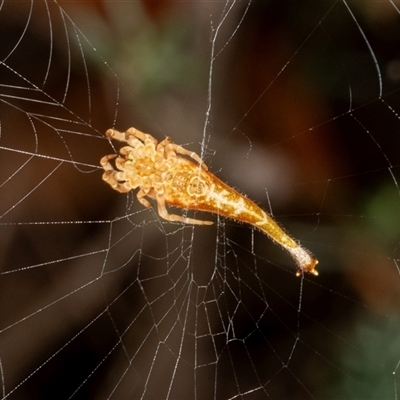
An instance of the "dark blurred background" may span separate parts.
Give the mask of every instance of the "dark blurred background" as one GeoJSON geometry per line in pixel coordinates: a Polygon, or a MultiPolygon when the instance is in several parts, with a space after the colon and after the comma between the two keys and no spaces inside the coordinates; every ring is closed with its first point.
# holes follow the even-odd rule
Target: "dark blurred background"
{"type": "Polygon", "coordinates": [[[5,2],[0,11],[0,121],[1,197],[0,354],[5,398],[36,399],[170,398],[375,399],[395,399],[397,363],[400,359],[399,322],[399,240],[400,236],[399,153],[400,16],[394,3],[293,1],[255,1],[246,3],[144,1],[138,2],[83,2],[33,3],[5,2]],[[319,277],[296,278],[292,259],[266,237],[244,225],[212,217],[217,224],[206,228],[164,223],[153,210],[145,210],[133,197],[117,194],[101,181],[100,158],[117,150],[104,138],[105,130],[114,126],[121,131],[133,125],[161,140],[171,134],[175,142],[200,153],[212,171],[222,179],[255,200],[319,258],[319,277]]]}

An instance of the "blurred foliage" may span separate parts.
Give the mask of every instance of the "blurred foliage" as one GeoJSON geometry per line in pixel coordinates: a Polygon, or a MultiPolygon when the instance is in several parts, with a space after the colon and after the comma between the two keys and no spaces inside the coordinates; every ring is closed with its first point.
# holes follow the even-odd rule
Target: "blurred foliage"
{"type": "Polygon", "coordinates": [[[374,318],[364,317],[360,315],[355,328],[353,347],[341,355],[342,363],[338,367],[342,373],[341,378],[331,389],[329,398],[352,400],[375,400],[379,399],[387,400],[396,398],[396,387],[398,387],[398,374],[400,347],[400,318],[396,316],[383,316],[374,318]]]}
{"type": "Polygon", "coordinates": [[[387,251],[391,251],[394,249],[399,247],[400,227],[400,213],[395,210],[399,210],[400,202],[399,189],[393,181],[382,186],[375,192],[371,194],[366,203],[367,215],[371,224],[371,229],[375,238],[387,251]]]}

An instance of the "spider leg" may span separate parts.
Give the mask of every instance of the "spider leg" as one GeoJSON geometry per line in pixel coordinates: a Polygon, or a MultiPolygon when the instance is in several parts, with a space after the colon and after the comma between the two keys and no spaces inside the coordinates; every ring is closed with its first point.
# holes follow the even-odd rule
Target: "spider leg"
{"type": "Polygon", "coordinates": [[[154,137],[139,130],[132,127],[123,132],[113,129],[108,129],[106,132],[106,136],[109,138],[128,143],[134,147],[137,145],[137,141],[134,139],[138,139],[142,142],[147,143],[151,143],[157,145],[157,141],[154,137]]]}
{"type": "Polygon", "coordinates": [[[156,150],[160,150],[160,149],[164,148],[164,152],[167,146],[171,144],[172,138],[171,136],[167,136],[165,139],[158,143],[156,150]]]}
{"type": "Polygon", "coordinates": [[[113,129],[108,129],[105,134],[106,134],[106,137],[110,139],[115,139],[121,141],[126,141],[125,134],[126,133],[113,129]]]}
{"type": "Polygon", "coordinates": [[[164,219],[168,221],[183,222],[181,223],[200,225],[211,225],[214,223],[211,221],[207,221],[194,219],[192,218],[188,218],[174,214],[169,214],[166,208],[165,201],[163,196],[158,195],[156,197],[158,208],[158,212],[160,216],[164,219]]]}
{"type": "Polygon", "coordinates": [[[118,174],[122,173],[114,168],[109,161],[110,160],[116,158],[117,156],[116,154],[112,154],[103,157],[100,161],[101,165],[105,171],[103,174],[102,179],[110,185],[114,189],[121,193],[126,193],[130,191],[133,187],[126,182],[121,182],[118,178],[118,174]]]}
{"type": "Polygon", "coordinates": [[[115,190],[121,193],[126,193],[133,189],[132,188],[127,182],[120,182],[116,179],[115,175],[118,173],[116,171],[112,171],[108,170],[103,173],[102,179],[107,183],[115,190]]]}
{"type": "Polygon", "coordinates": [[[156,146],[158,142],[154,137],[135,128],[131,127],[125,133],[126,140],[129,142],[128,138],[133,136],[134,137],[139,139],[143,142],[146,143],[150,142],[154,144],[156,146]]]}
{"type": "Polygon", "coordinates": [[[181,154],[189,157],[195,160],[204,170],[208,171],[208,167],[207,166],[197,153],[189,151],[181,146],[173,143],[170,143],[170,145],[174,151],[178,154],[181,154]]]}
{"type": "Polygon", "coordinates": [[[151,208],[152,206],[150,202],[146,199],[145,200],[145,196],[149,195],[148,191],[146,191],[142,189],[140,189],[137,194],[137,198],[139,202],[143,205],[148,208],[151,208]]]}
{"type": "Polygon", "coordinates": [[[115,154],[112,154],[105,156],[101,158],[100,163],[104,170],[107,171],[114,171],[114,169],[109,160],[116,158],[118,156],[115,154]]]}
{"type": "Polygon", "coordinates": [[[165,156],[167,159],[172,156],[174,156],[177,154],[181,154],[189,157],[193,159],[199,164],[201,165],[203,169],[207,171],[208,169],[207,165],[204,162],[195,152],[192,152],[186,149],[179,145],[172,143],[172,138],[171,136],[167,136],[166,138],[157,145],[157,150],[161,149],[164,146],[165,156]]]}

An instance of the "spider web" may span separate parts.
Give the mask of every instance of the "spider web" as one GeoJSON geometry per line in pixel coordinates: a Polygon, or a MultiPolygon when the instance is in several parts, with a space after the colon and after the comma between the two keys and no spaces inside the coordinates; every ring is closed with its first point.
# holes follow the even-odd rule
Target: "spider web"
{"type": "Polygon", "coordinates": [[[124,2],[96,3],[0,2],[0,260],[0,361],[1,391],[3,399],[240,399],[398,399],[398,369],[400,364],[399,277],[400,200],[399,179],[400,151],[400,4],[392,0],[377,2],[362,1],[288,2],[243,1],[175,3],[124,2]],[[124,130],[132,125],[161,140],[171,134],[175,142],[200,154],[214,173],[256,201],[319,259],[319,276],[296,277],[292,259],[264,235],[249,226],[205,214],[176,210],[169,211],[216,221],[211,228],[164,222],[153,209],[144,209],[132,194],[120,195],[102,181],[99,158],[118,149],[103,136],[109,127],[124,130]]]}

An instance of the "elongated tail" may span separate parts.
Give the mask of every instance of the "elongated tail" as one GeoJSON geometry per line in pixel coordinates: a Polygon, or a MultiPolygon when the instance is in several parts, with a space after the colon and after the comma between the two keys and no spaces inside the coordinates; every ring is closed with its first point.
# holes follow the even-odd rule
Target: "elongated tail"
{"type": "Polygon", "coordinates": [[[301,275],[304,271],[315,275],[319,275],[315,268],[318,262],[312,255],[297,242],[288,235],[274,220],[271,216],[264,211],[251,200],[239,193],[235,190],[226,185],[221,181],[219,185],[214,185],[214,190],[210,192],[207,202],[214,202],[218,211],[218,214],[244,222],[256,227],[269,236],[274,241],[288,251],[297,263],[298,267],[297,276],[301,275]]]}
{"type": "Polygon", "coordinates": [[[316,266],[318,262],[313,256],[296,241],[289,236],[274,220],[274,219],[251,200],[241,194],[223,182],[209,171],[207,171],[186,160],[180,159],[173,170],[168,172],[171,178],[166,186],[166,201],[170,204],[178,207],[209,212],[249,224],[259,229],[288,251],[297,263],[298,267],[297,274],[298,276],[305,272],[317,275],[316,266]]]}
{"type": "Polygon", "coordinates": [[[315,268],[318,262],[312,255],[297,242],[284,232],[274,220],[270,216],[265,213],[265,217],[263,221],[257,222],[254,224],[258,227],[272,239],[283,247],[289,252],[296,262],[298,266],[297,276],[301,275],[304,272],[308,272],[315,275],[319,275],[315,268]]]}

